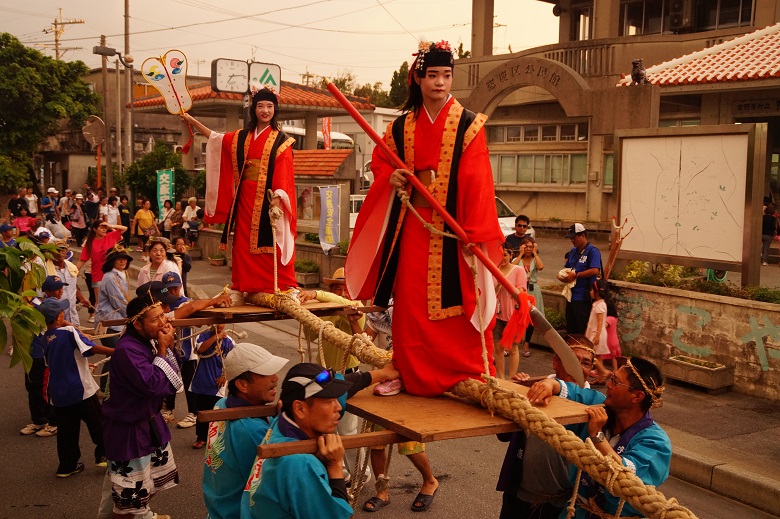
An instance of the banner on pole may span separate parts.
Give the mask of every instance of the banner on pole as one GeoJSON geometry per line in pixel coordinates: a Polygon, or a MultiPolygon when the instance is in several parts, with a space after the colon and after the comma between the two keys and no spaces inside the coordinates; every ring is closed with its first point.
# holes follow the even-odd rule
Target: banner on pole
{"type": "Polygon", "coordinates": [[[174,169],[157,170],[157,193],[158,209],[163,209],[165,200],[173,200],[174,196],[174,169]]]}
{"type": "Polygon", "coordinates": [[[339,223],[340,207],[340,185],[319,187],[321,205],[319,227],[319,240],[324,253],[328,254],[331,249],[337,246],[340,239],[340,227],[339,223]]]}
{"type": "Polygon", "coordinates": [[[331,137],[331,125],[332,121],[330,117],[326,117],[322,119],[322,131],[321,131],[323,138],[324,149],[328,150],[331,149],[332,142],[331,137]]]}

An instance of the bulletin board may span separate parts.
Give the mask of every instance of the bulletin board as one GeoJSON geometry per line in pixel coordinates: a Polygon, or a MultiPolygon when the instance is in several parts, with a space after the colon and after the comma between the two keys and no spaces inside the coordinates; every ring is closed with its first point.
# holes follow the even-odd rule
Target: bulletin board
{"type": "Polygon", "coordinates": [[[760,241],[760,226],[764,163],[760,153],[765,153],[766,125],[745,124],[696,127],[634,130],[617,133],[618,195],[619,222],[625,219],[633,230],[623,242],[620,257],[663,263],[742,271],[750,259],[750,252],[760,241]]]}

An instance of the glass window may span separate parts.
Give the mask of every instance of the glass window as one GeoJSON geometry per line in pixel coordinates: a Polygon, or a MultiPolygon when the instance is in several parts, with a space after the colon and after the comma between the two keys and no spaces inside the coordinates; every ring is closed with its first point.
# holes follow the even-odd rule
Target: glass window
{"type": "Polygon", "coordinates": [[[578,123],[577,128],[577,140],[581,142],[588,141],[588,125],[587,121],[582,123],[578,123]]]}
{"type": "Polygon", "coordinates": [[[663,2],[659,0],[649,0],[645,2],[644,25],[643,34],[659,34],[662,32],[663,14],[662,7],[663,9],[663,2]]]}
{"type": "Polygon", "coordinates": [[[535,125],[533,126],[527,126],[523,127],[523,140],[526,142],[535,142],[539,141],[539,127],[535,125]]]}
{"type": "Polygon", "coordinates": [[[539,183],[545,183],[547,179],[546,171],[549,166],[546,162],[547,156],[543,155],[533,155],[534,161],[534,182],[539,183]]]}
{"type": "Polygon", "coordinates": [[[602,176],[604,180],[603,183],[606,186],[612,186],[614,181],[614,154],[605,154],[603,158],[603,171],[602,176]]]}
{"type": "Polygon", "coordinates": [[[700,126],[700,120],[698,119],[691,119],[689,120],[681,120],[680,122],[680,126],[686,127],[687,126],[700,126]]]}
{"type": "Polygon", "coordinates": [[[571,157],[571,184],[585,184],[587,177],[587,154],[573,154],[571,157]]]}
{"type": "Polygon", "coordinates": [[[558,184],[562,184],[566,178],[565,174],[564,161],[564,157],[561,155],[554,155],[550,157],[550,183],[558,184]]]}
{"type": "Polygon", "coordinates": [[[489,143],[499,143],[504,142],[504,126],[487,126],[488,140],[489,143]]]}
{"type": "Polygon", "coordinates": [[[542,141],[548,142],[552,142],[557,140],[557,125],[547,125],[542,127],[542,141]]]}
{"type": "Polygon", "coordinates": [[[506,129],[507,138],[507,142],[521,142],[521,126],[507,126],[506,129]]]}
{"type": "Polygon", "coordinates": [[[580,41],[588,40],[592,39],[592,27],[593,9],[592,5],[587,7],[583,7],[573,10],[573,19],[575,24],[574,29],[574,36],[575,40],[580,41]]]}
{"type": "Polygon", "coordinates": [[[576,125],[570,124],[560,125],[560,141],[574,141],[576,138],[576,125]]]}
{"type": "Polygon", "coordinates": [[[644,2],[638,2],[625,2],[621,11],[622,20],[623,36],[630,36],[642,34],[643,29],[644,7],[644,2]]]}
{"type": "Polygon", "coordinates": [[[720,0],[718,23],[718,27],[731,26],[735,26],[739,25],[741,13],[741,0],[720,0]]]}
{"type": "Polygon", "coordinates": [[[527,155],[518,156],[518,165],[517,172],[518,176],[517,181],[520,183],[529,183],[533,182],[533,167],[534,157],[527,155]]]}
{"type": "Polygon", "coordinates": [[[490,154],[490,161],[494,183],[498,183],[498,166],[499,156],[495,154],[490,154]]]}
{"type": "Polygon", "coordinates": [[[499,157],[499,183],[516,183],[516,171],[515,156],[507,155],[503,155],[499,157]]]}

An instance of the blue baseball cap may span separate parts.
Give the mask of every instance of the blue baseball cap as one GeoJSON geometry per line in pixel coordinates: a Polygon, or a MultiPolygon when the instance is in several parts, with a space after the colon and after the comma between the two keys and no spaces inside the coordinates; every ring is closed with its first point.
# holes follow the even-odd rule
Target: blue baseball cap
{"type": "Polygon", "coordinates": [[[69,285],[63,281],[59,276],[54,275],[52,276],[47,276],[42,286],[42,290],[47,291],[51,291],[58,290],[64,286],[69,285]]]}
{"type": "Polygon", "coordinates": [[[0,232],[7,232],[16,229],[16,227],[12,225],[7,223],[2,223],[4,224],[0,225],[0,232]]]}
{"type": "Polygon", "coordinates": [[[164,274],[161,281],[165,284],[165,288],[169,288],[182,286],[182,281],[178,273],[173,272],[169,272],[164,274]]]}
{"type": "Polygon", "coordinates": [[[50,297],[43,300],[41,304],[37,306],[37,310],[43,315],[47,324],[54,322],[60,313],[68,309],[70,305],[69,300],[66,299],[60,300],[50,297]]]}

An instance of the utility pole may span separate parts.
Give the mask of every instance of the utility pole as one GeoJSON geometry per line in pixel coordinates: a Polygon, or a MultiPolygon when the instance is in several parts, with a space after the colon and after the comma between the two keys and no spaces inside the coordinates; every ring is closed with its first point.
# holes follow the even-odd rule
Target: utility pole
{"type": "Polygon", "coordinates": [[[125,135],[127,146],[125,149],[125,160],[129,163],[134,160],[134,109],[133,105],[134,101],[134,84],[133,80],[134,68],[132,68],[133,57],[130,53],[130,21],[129,0],[124,0],[124,53],[126,62],[130,64],[129,68],[126,66],[124,70],[127,96],[126,97],[130,106],[125,114],[125,135]]]}
{"type": "MultiPolygon", "coordinates": [[[[122,94],[120,71],[120,63],[117,58],[115,61],[115,73],[116,103],[116,156],[118,167],[118,172],[121,173],[123,164],[123,152],[122,148],[123,144],[122,139],[122,113],[121,106],[122,94]]],[[[113,171],[107,171],[106,176],[106,181],[107,187],[114,187],[113,171]]]]}
{"type": "Polygon", "coordinates": [[[53,33],[55,40],[55,56],[57,60],[60,60],[65,51],[72,50],[77,50],[81,47],[72,47],[60,48],[60,39],[65,30],[65,26],[71,24],[82,24],[86,22],[82,19],[62,20],[62,8],[59,8],[59,19],[55,18],[51,27],[43,30],[45,34],[53,33]]]}
{"type": "MultiPolygon", "coordinates": [[[[104,146],[106,159],[106,180],[108,184],[109,175],[112,175],[111,139],[110,136],[111,129],[108,96],[108,82],[107,59],[106,55],[101,57],[102,67],[103,99],[103,114],[105,119],[106,135],[104,146]]],[[[101,34],[100,43],[102,47],[106,47],[106,36],[101,34]]],[[[101,173],[98,169],[96,181],[98,188],[101,184],[101,173]]],[[[113,187],[109,185],[108,187],[113,187]]]]}
{"type": "Polygon", "coordinates": [[[306,68],[306,72],[305,74],[301,74],[301,78],[302,82],[305,86],[310,86],[310,80],[314,78],[315,76],[314,74],[310,74],[308,70],[308,65],[306,68]]]}

